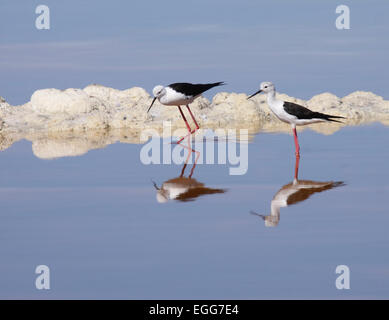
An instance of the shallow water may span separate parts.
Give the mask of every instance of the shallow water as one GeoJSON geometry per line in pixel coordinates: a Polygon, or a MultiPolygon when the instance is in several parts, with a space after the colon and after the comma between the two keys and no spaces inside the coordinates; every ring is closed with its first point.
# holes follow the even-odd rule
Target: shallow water
{"type": "MultiPolygon", "coordinates": [[[[0,257],[0,298],[128,298],[132,299],[245,298],[389,298],[389,210],[386,203],[389,193],[389,128],[378,124],[368,126],[348,127],[328,136],[306,130],[299,135],[302,155],[299,166],[299,181],[310,181],[310,189],[296,195],[290,205],[281,207],[279,219],[273,217],[270,228],[262,216],[270,215],[272,199],[278,191],[293,181],[295,170],[293,137],[285,134],[258,134],[249,145],[248,174],[233,176],[229,175],[228,165],[211,165],[199,164],[194,168],[192,178],[204,184],[197,193],[184,197],[188,201],[170,200],[165,203],[158,203],[153,181],[159,189],[163,182],[180,176],[183,165],[143,165],[138,158],[142,145],[116,143],[103,149],[93,150],[82,156],[43,161],[32,154],[30,142],[21,141],[0,153],[0,257]],[[35,285],[35,267],[43,264],[50,267],[50,290],[36,290],[35,285]],[[350,290],[338,290],[335,285],[337,265],[347,265],[350,269],[350,290]],[[318,182],[334,182],[338,185],[324,186],[318,182]],[[213,193],[203,187],[219,190],[213,193]]],[[[189,163],[183,175],[188,176],[193,166],[189,163]]]]}

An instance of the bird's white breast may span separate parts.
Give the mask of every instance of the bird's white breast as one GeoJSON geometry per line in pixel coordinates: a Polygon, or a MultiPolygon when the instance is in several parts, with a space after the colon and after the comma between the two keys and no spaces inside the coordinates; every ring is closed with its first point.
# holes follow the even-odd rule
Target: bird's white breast
{"type": "Polygon", "coordinates": [[[187,96],[182,93],[176,91],[169,87],[166,87],[165,90],[166,90],[166,94],[159,99],[160,103],[164,104],[165,105],[175,105],[173,106],[181,105],[185,105],[190,103],[194,101],[194,97],[190,96],[187,96]]]}
{"type": "Polygon", "coordinates": [[[162,189],[166,191],[169,195],[169,198],[172,199],[176,199],[180,195],[186,192],[190,189],[190,186],[188,185],[178,183],[174,183],[166,182],[162,185],[162,189]]]}
{"type": "Polygon", "coordinates": [[[275,99],[269,99],[268,97],[268,104],[273,113],[277,116],[278,119],[284,122],[291,123],[293,123],[294,120],[297,119],[296,117],[287,113],[283,107],[284,101],[275,99]]]}
{"type": "Polygon", "coordinates": [[[287,113],[284,108],[284,101],[282,100],[278,100],[274,98],[270,97],[269,99],[269,96],[267,100],[269,106],[272,111],[277,117],[280,120],[284,122],[296,125],[303,125],[326,121],[323,119],[298,119],[297,116],[287,113]]]}

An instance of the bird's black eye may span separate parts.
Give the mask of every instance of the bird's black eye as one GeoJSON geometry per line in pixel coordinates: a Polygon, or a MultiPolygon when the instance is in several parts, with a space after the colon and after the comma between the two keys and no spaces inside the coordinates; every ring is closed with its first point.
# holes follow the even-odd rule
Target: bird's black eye
{"type": "Polygon", "coordinates": [[[266,88],[267,88],[267,86],[263,87],[266,88]]]}

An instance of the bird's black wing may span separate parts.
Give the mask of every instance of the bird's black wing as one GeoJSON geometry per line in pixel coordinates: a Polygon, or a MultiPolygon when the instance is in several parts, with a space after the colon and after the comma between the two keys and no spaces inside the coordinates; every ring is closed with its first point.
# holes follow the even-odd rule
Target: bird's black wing
{"type": "MultiPolygon", "coordinates": [[[[287,200],[287,204],[290,205],[298,203],[304,201],[309,198],[313,194],[322,192],[333,188],[340,187],[345,185],[343,181],[338,181],[336,182],[328,182],[327,184],[323,184],[322,186],[307,188],[303,188],[294,193],[289,196],[287,200]]],[[[307,181],[305,182],[312,183],[316,183],[313,181],[307,181]]],[[[303,182],[303,180],[298,182],[303,182]]]]}
{"type": "Polygon", "coordinates": [[[199,187],[197,188],[191,188],[187,191],[186,192],[181,194],[177,197],[174,199],[176,200],[184,202],[192,201],[196,199],[198,197],[203,195],[218,194],[224,193],[228,190],[224,189],[216,189],[204,187],[199,187]]]}
{"type": "Polygon", "coordinates": [[[181,83],[174,83],[169,85],[172,89],[176,91],[186,95],[187,96],[195,96],[199,95],[208,90],[214,87],[219,86],[224,84],[224,82],[215,82],[217,83],[201,84],[181,83]]]}
{"type": "Polygon", "coordinates": [[[286,112],[297,117],[297,119],[321,119],[329,121],[337,122],[341,122],[333,119],[336,118],[334,119],[341,118],[345,118],[343,117],[330,115],[318,112],[311,111],[311,110],[301,105],[290,102],[284,101],[283,107],[286,112]]]}

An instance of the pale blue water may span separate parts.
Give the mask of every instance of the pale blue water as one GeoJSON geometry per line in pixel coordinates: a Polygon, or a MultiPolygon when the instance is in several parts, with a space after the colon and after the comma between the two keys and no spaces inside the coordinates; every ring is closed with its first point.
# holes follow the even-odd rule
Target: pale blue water
{"type": "MultiPolygon", "coordinates": [[[[306,200],[281,209],[281,218],[277,227],[267,228],[262,219],[248,212],[269,214],[272,197],[283,186],[292,181],[294,173],[294,149],[292,136],[284,134],[258,134],[249,146],[249,169],[245,176],[230,176],[226,165],[197,165],[192,178],[212,188],[228,189],[225,193],[205,195],[188,202],[171,201],[161,204],[156,201],[156,193],[151,180],[158,184],[180,175],[182,165],[142,165],[139,160],[140,145],[116,144],[76,157],[42,160],[33,155],[30,142],[22,141],[0,153],[0,298],[128,298],[132,299],[243,298],[389,298],[389,210],[387,204],[389,193],[389,128],[378,124],[366,126],[349,127],[328,136],[306,130],[300,134],[302,153],[299,179],[319,181],[342,181],[345,185],[315,194],[306,200]],[[35,267],[42,264],[49,265],[51,273],[51,290],[40,291],[35,288],[35,267]],[[351,273],[351,290],[337,290],[335,286],[335,267],[342,264],[348,265],[351,273]]],[[[186,176],[192,168],[188,164],[186,176]]]]}

